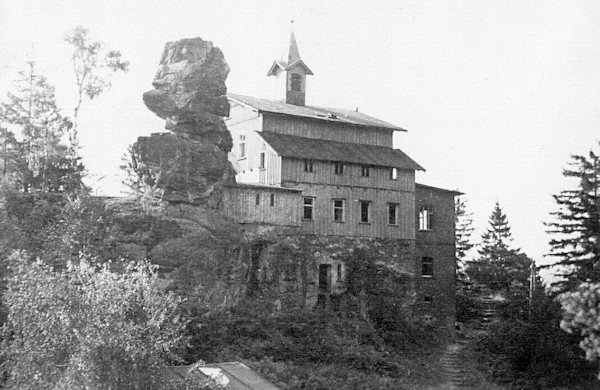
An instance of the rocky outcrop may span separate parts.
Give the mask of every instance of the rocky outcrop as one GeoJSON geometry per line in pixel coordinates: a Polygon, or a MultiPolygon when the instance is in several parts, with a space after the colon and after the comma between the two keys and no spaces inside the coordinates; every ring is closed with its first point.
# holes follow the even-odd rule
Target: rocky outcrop
{"type": "Polygon", "coordinates": [[[159,69],[153,81],[154,89],[143,94],[143,100],[147,107],[165,121],[165,127],[169,132],[139,138],[132,148],[135,170],[148,191],[165,201],[190,203],[215,208],[219,205],[222,185],[234,182],[235,173],[227,159],[227,153],[231,150],[232,140],[222,118],[229,113],[225,82],[229,69],[222,52],[210,42],[195,38],[166,43],[159,69]]]}

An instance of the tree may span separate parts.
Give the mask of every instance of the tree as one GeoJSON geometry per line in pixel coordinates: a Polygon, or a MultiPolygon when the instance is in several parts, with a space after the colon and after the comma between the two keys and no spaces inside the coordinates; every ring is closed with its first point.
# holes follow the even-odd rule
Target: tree
{"type": "Polygon", "coordinates": [[[562,171],[564,176],[578,181],[578,188],[565,190],[553,197],[558,207],[558,211],[550,213],[556,218],[554,222],[546,223],[549,232],[553,237],[550,242],[551,249],[550,256],[559,260],[554,264],[562,267],[559,275],[566,278],[556,284],[560,291],[566,291],[572,289],[582,282],[600,282],[600,156],[591,150],[587,156],[581,155],[573,155],[569,164],[569,168],[562,171]]]}
{"type": "Polygon", "coordinates": [[[102,389],[161,389],[162,370],[168,360],[173,358],[173,350],[185,344],[184,330],[186,323],[179,308],[182,299],[161,289],[155,267],[146,262],[138,262],[93,266],[86,258],[77,263],[69,262],[67,268],[59,273],[39,260],[30,263],[24,253],[15,252],[10,260],[8,287],[3,299],[9,315],[3,328],[2,355],[7,370],[8,386],[21,389],[87,388],[102,389]],[[110,270],[120,267],[120,273],[110,270]]]}
{"type": "MultiPolygon", "coordinates": [[[[581,283],[575,291],[563,293],[557,297],[562,306],[563,310],[563,319],[560,324],[561,328],[569,333],[573,333],[579,331],[583,338],[579,345],[585,352],[587,360],[594,362],[600,357],[600,283],[581,283]]],[[[597,378],[600,379],[600,373],[597,378]]]]}
{"type": "Polygon", "coordinates": [[[472,217],[472,213],[468,213],[466,209],[466,200],[462,198],[458,197],[455,202],[455,234],[456,256],[459,267],[456,269],[464,270],[464,261],[469,250],[473,248],[474,244],[470,240],[472,233],[474,229],[472,225],[473,221],[472,217]]]}
{"type": "Polygon", "coordinates": [[[522,252],[509,246],[512,241],[512,235],[507,217],[497,202],[489,220],[489,226],[487,230],[482,236],[482,242],[478,247],[479,258],[467,265],[466,272],[471,280],[482,285],[496,293],[502,293],[508,296],[515,295],[527,297],[528,287],[528,282],[530,274],[531,260],[522,252]]]}
{"type": "Polygon", "coordinates": [[[84,97],[92,100],[100,95],[111,87],[111,74],[120,71],[127,72],[129,63],[123,60],[120,52],[106,48],[105,43],[90,40],[87,29],[82,26],[77,26],[70,33],[65,36],[65,41],[73,46],[72,63],[76,79],[78,100],[74,109],[74,120],[73,137],[75,142],[77,138],[78,120],[79,113],[84,97]]]}
{"type": "Polygon", "coordinates": [[[19,129],[23,139],[19,143],[11,131],[2,131],[3,176],[13,175],[24,192],[67,192],[82,188],[83,167],[73,146],[64,141],[72,125],[69,119],[62,115],[56,103],[54,88],[45,78],[37,73],[34,62],[29,61],[27,70],[19,73],[14,92],[8,93],[8,101],[1,105],[3,125],[19,129]]]}

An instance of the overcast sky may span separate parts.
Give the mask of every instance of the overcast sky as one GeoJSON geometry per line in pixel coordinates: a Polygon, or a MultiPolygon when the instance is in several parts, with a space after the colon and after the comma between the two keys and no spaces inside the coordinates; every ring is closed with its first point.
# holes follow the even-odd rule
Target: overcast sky
{"type": "Polygon", "coordinates": [[[129,73],[114,78],[112,90],[93,102],[85,102],[80,114],[80,133],[83,157],[97,193],[119,194],[119,158],[137,137],[163,130],[163,122],[143,106],[141,94],[149,89],[165,42],[198,36],[211,41],[222,49],[231,68],[227,84],[230,92],[258,96],[268,93],[266,74],[273,60],[280,58],[289,41],[290,19],[295,19],[294,27],[302,58],[315,74],[307,82],[307,105],[354,108],[409,130],[396,135],[395,144],[428,170],[416,176],[419,182],[465,192],[480,236],[496,200],[504,209],[512,226],[516,245],[540,262],[548,249],[543,223],[555,208],[551,195],[570,185],[560,175],[571,153],[586,153],[600,138],[600,2],[596,1],[256,1],[126,1],[0,1],[0,99],[4,99],[16,74],[30,55],[57,89],[58,100],[66,115],[72,115],[75,88],[68,48],[62,37],[75,26],[84,25],[95,38],[120,51],[131,64],[129,73]]]}

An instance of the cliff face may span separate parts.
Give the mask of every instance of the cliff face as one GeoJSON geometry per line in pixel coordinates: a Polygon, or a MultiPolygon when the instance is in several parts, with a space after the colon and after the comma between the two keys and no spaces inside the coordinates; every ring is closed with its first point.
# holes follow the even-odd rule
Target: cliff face
{"type": "Polygon", "coordinates": [[[161,200],[201,205],[216,208],[220,203],[222,184],[235,182],[235,173],[227,159],[227,153],[231,150],[232,140],[222,118],[229,113],[225,82],[229,69],[222,52],[210,42],[197,38],[167,42],[153,83],[154,89],[143,94],[144,103],[151,111],[165,120],[165,127],[169,132],[139,138],[133,146],[133,157],[136,163],[136,172],[146,187],[146,191],[158,196],[161,200]]]}

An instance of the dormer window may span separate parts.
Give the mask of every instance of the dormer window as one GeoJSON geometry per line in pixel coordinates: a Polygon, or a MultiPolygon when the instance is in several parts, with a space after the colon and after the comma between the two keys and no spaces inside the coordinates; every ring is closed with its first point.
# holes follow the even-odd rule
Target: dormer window
{"type": "Polygon", "coordinates": [[[296,92],[301,92],[301,87],[302,79],[300,74],[294,73],[291,76],[291,91],[296,92]]]}

